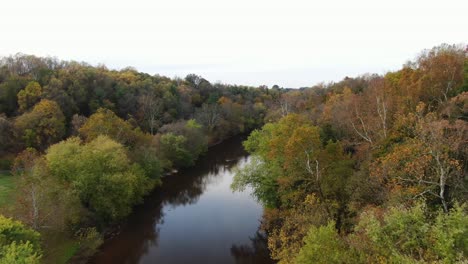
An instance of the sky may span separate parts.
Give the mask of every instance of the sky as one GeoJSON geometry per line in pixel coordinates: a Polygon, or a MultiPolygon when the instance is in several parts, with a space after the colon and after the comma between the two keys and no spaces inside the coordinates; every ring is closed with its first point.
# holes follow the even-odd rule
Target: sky
{"type": "Polygon", "coordinates": [[[352,77],[367,73],[383,73],[398,69],[407,61],[413,59],[424,49],[431,48],[442,43],[457,44],[468,42],[468,0],[388,0],[323,0],[319,1],[285,0],[167,0],[163,1],[137,0],[128,1],[108,0],[53,1],[49,0],[7,0],[0,5],[0,56],[12,55],[18,52],[40,56],[51,56],[66,60],[84,61],[93,65],[104,64],[109,68],[118,69],[131,66],[140,71],[172,77],[183,77],[190,73],[197,74],[212,82],[248,85],[276,85],[293,88],[309,86],[322,82],[338,81],[347,76],[352,77]]]}

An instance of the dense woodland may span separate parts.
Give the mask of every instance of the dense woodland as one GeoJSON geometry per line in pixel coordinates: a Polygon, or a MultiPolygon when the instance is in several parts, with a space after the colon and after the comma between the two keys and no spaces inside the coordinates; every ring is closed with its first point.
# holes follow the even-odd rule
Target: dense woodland
{"type": "Polygon", "coordinates": [[[424,262],[451,263],[468,261],[468,177],[468,54],[464,46],[443,45],[424,51],[397,71],[382,75],[370,74],[298,90],[262,87],[250,87],[212,83],[196,75],[189,75],[183,80],[138,72],[134,69],[110,70],[105,67],[18,54],[0,59],[0,173],[11,174],[11,194],[0,196],[1,211],[0,224],[0,263],[33,263],[66,261],[73,257],[74,262],[93,254],[102,242],[103,235],[124,219],[138,203],[176,169],[193,165],[209,146],[240,133],[251,133],[244,145],[253,158],[248,166],[238,171],[232,186],[236,191],[253,186],[253,194],[265,207],[262,227],[268,234],[268,244],[272,258],[281,263],[415,263],[424,262]]]}
{"type": "Polygon", "coordinates": [[[241,189],[248,185],[253,186],[255,195],[265,206],[263,226],[269,233],[268,243],[272,257],[280,263],[466,263],[468,259],[468,175],[468,60],[466,47],[444,45],[422,52],[415,60],[407,63],[400,70],[383,75],[367,75],[357,78],[346,78],[341,82],[284,94],[283,103],[284,117],[252,132],[244,146],[254,157],[254,162],[237,174],[232,188],[241,189]]]}

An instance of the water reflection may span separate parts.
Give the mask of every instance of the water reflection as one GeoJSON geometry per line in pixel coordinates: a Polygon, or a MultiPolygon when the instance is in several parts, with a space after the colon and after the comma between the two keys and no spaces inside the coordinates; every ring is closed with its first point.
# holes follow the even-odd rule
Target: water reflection
{"type": "Polygon", "coordinates": [[[265,234],[259,231],[257,231],[254,237],[250,238],[251,242],[250,244],[236,245],[231,246],[231,254],[234,258],[236,263],[241,264],[246,264],[267,263],[271,263],[269,256],[269,251],[267,245],[267,238],[265,234]]]}
{"type": "Polygon", "coordinates": [[[262,209],[247,193],[232,193],[229,188],[232,178],[232,167],[248,163],[248,156],[241,147],[241,138],[235,138],[210,149],[206,156],[200,159],[196,166],[167,177],[164,181],[164,186],[158,189],[146,199],[144,204],[137,207],[119,233],[104,244],[101,251],[90,263],[271,263],[266,245],[266,239],[258,230],[262,209]]]}

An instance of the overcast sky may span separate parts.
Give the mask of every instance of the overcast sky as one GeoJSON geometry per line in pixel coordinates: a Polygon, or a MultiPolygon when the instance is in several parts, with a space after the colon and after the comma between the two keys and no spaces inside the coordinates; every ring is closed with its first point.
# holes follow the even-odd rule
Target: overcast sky
{"type": "Polygon", "coordinates": [[[178,76],[183,77],[188,73],[196,73],[213,82],[254,85],[279,85],[285,87],[310,86],[322,81],[339,80],[346,76],[354,76],[368,72],[383,73],[387,71],[397,69],[408,60],[413,58],[422,50],[443,43],[457,44],[468,42],[468,0],[428,0],[422,1],[400,0],[383,1],[375,0],[322,0],[318,1],[276,0],[175,0],[157,1],[143,0],[121,1],[112,0],[58,1],[44,0],[38,1],[6,0],[1,3],[0,24],[0,56],[10,55],[18,52],[43,56],[55,56],[60,59],[83,61],[93,64],[104,63],[110,68],[118,69],[129,66],[151,74],[157,73],[171,77],[178,76]]]}

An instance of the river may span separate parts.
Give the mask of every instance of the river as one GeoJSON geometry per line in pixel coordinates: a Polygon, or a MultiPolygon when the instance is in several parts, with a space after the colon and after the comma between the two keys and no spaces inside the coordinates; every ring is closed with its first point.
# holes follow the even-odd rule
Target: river
{"type": "Polygon", "coordinates": [[[265,237],[259,229],[260,221],[263,211],[262,206],[251,197],[249,188],[243,192],[232,192],[230,188],[234,172],[234,167],[245,165],[249,160],[248,154],[242,149],[242,137],[235,137],[209,149],[206,155],[200,158],[195,166],[165,177],[163,185],[146,198],[143,204],[135,208],[132,214],[121,228],[119,233],[106,241],[100,250],[90,262],[95,264],[106,263],[156,263],[167,264],[190,263],[194,264],[201,263],[205,264],[210,263],[224,264],[235,263],[241,264],[248,263],[273,263],[269,256],[265,237]]]}

